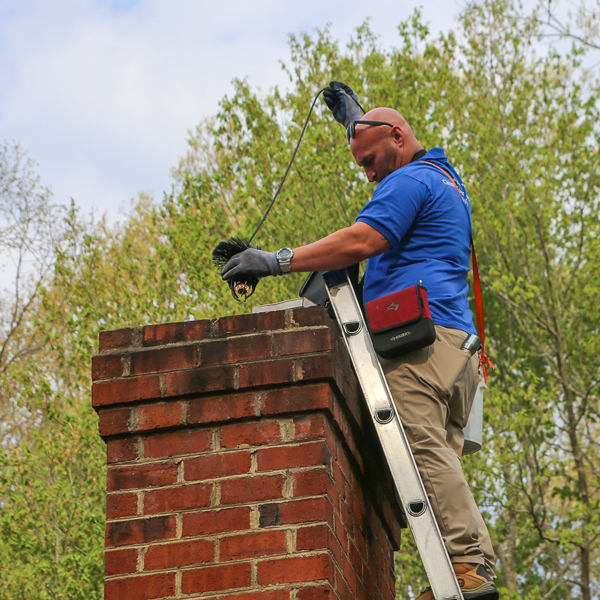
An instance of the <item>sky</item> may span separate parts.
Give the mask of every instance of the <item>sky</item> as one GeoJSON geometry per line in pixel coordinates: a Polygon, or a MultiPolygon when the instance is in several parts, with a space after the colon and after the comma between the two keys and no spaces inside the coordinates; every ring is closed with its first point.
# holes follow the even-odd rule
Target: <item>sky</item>
{"type": "MultiPolygon", "coordinates": [[[[332,35],[345,44],[356,27],[368,17],[384,48],[397,44],[397,25],[411,14],[418,3],[401,0],[342,0],[209,0],[0,0],[0,140],[18,141],[36,163],[43,183],[53,190],[55,202],[66,204],[72,197],[83,210],[107,215],[114,222],[139,192],[148,192],[159,200],[171,187],[170,170],[186,152],[187,132],[218,109],[219,99],[232,92],[232,79],[245,77],[253,87],[267,91],[277,85],[285,89],[287,79],[280,66],[289,59],[288,34],[312,33],[330,23],[332,35]]],[[[433,33],[450,29],[465,0],[423,0],[423,14],[433,33]]]]}

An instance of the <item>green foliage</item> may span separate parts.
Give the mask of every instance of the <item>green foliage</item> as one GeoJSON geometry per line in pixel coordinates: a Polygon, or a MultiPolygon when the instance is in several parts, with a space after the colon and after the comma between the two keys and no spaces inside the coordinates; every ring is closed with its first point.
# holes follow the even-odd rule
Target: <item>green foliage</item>
{"type": "MultiPolygon", "coordinates": [[[[67,406],[48,390],[50,406],[40,408],[45,417],[44,425],[36,430],[30,443],[24,443],[15,451],[0,450],[0,488],[2,492],[2,511],[0,515],[0,599],[20,598],[45,600],[102,599],[103,581],[103,555],[104,511],[105,452],[96,435],[97,420],[91,412],[78,406],[67,406]]],[[[22,373],[23,380],[30,376],[22,373]]]]}
{"type": "MultiPolygon", "coordinates": [[[[524,19],[510,0],[487,0],[465,7],[455,32],[433,39],[417,12],[399,27],[398,47],[382,50],[366,22],[343,50],[327,30],[290,39],[289,92],[275,91],[261,97],[244,81],[236,81],[233,96],[224,98],[217,115],[198,126],[189,139],[190,149],[174,171],[175,189],[158,204],[141,197],[124,223],[112,231],[103,224],[85,224],[75,210],[69,214],[51,282],[41,298],[36,332],[45,338],[45,351],[32,362],[19,361],[5,376],[5,390],[39,426],[35,437],[3,452],[0,464],[0,598],[100,598],[105,448],[95,433],[96,421],[90,406],[89,366],[100,330],[247,312],[252,306],[296,296],[303,275],[265,279],[247,305],[235,303],[210,261],[213,247],[232,234],[250,237],[268,205],[286,167],[315,93],[333,78],[349,82],[369,108],[384,104],[400,109],[425,147],[443,146],[471,192],[476,243],[484,284],[489,352],[498,366],[486,396],[486,436],[484,452],[464,459],[465,470],[490,525],[498,556],[498,583],[503,599],[560,600],[570,597],[588,600],[598,594],[598,416],[598,302],[600,156],[597,143],[598,85],[578,70],[579,53],[537,55],[533,49],[539,34],[537,15],[524,19]]],[[[281,197],[255,242],[267,249],[303,245],[350,224],[374,191],[352,160],[341,129],[319,102],[281,197]]],[[[409,533],[396,560],[399,597],[414,597],[427,584],[409,533]]]]}

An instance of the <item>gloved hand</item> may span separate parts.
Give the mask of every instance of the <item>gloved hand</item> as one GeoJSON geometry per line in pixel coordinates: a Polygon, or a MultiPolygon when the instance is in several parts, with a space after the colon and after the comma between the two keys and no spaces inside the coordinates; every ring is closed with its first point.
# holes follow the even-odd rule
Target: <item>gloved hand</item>
{"type": "Polygon", "coordinates": [[[275,254],[254,248],[250,248],[233,256],[226,264],[221,273],[223,279],[227,281],[233,279],[242,274],[251,275],[256,277],[275,276],[281,275],[281,269],[275,254]]]}
{"type": "Polygon", "coordinates": [[[361,119],[361,111],[358,97],[349,86],[341,82],[335,81],[331,81],[329,87],[327,87],[323,93],[325,102],[332,112],[335,119],[346,127],[351,122],[361,119]]]}

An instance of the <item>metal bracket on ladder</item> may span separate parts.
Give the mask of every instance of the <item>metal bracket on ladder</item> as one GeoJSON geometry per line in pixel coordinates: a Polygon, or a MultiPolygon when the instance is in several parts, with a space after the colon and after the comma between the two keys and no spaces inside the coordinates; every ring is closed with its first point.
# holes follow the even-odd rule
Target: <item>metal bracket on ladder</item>
{"type": "Polygon", "coordinates": [[[325,272],[323,277],[332,307],[339,323],[358,379],[393,478],[396,490],[421,557],[435,600],[462,600],[463,597],[411,451],[377,355],[374,349],[358,302],[345,270],[325,272]]]}

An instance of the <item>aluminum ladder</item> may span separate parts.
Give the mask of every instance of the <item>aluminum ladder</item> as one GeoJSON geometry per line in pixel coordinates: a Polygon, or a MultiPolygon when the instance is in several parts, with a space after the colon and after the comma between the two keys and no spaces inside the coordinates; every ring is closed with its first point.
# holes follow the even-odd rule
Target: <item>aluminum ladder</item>
{"type": "Polygon", "coordinates": [[[323,272],[323,279],[334,312],[342,331],[354,368],[393,478],[396,491],[416,543],[435,599],[440,600],[464,600],[439,529],[434,517],[429,501],[377,355],[373,347],[362,312],[346,270],[323,272]]]}

